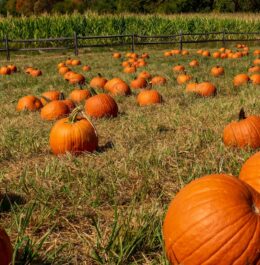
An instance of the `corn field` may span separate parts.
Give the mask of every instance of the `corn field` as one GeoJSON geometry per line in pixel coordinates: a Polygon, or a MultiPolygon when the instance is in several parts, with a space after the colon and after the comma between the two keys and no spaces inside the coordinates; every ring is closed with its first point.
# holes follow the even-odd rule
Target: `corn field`
{"type": "Polygon", "coordinates": [[[173,15],[132,15],[128,14],[120,15],[98,15],[94,13],[87,13],[83,15],[75,13],[71,15],[47,15],[27,17],[9,17],[0,19],[0,38],[4,38],[7,33],[10,40],[11,39],[45,38],[52,37],[68,37],[72,36],[74,31],[79,35],[85,36],[94,35],[132,34],[132,33],[147,35],[169,35],[179,33],[181,29],[185,33],[197,33],[221,31],[244,32],[260,32],[260,16],[257,14],[203,14],[173,15]]]}

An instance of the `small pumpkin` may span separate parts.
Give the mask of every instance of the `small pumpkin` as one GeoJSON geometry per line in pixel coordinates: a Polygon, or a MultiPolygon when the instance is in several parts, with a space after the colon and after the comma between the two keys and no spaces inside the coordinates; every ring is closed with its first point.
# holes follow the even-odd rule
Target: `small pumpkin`
{"type": "Polygon", "coordinates": [[[242,181],[232,176],[221,174],[215,174],[202,177],[193,181],[184,187],[175,197],[169,205],[163,224],[163,235],[165,246],[166,254],[171,264],[176,265],[180,264],[191,265],[211,264],[212,265],[219,264],[223,265],[238,264],[242,265],[249,264],[259,264],[260,229],[260,221],[259,217],[260,207],[260,195],[248,185],[242,181]]]}
{"type": "Polygon", "coordinates": [[[117,59],[121,58],[121,53],[116,52],[116,53],[113,54],[113,58],[117,59]]]}
{"type": "Polygon", "coordinates": [[[112,117],[116,117],[118,114],[118,108],[117,104],[113,98],[109,95],[108,94],[100,93],[87,99],[85,103],[85,110],[88,115],[95,118],[112,117]]]}
{"type": "Polygon", "coordinates": [[[64,62],[62,62],[58,64],[57,67],[58,69],[62,67],[66,67],[66,63],[64,62]]]}
{"type": "Polygon", "coordinates": [[[199,64],[198,60],[195,59],[193,60],[188,64],[192,67],[198,67],[199,65],[199,64]]]}
{"type": "Polygon", "coordinates": [[[118,81],[120,82],[115,83],[109,88],[109,92],[113,95],[116,95],[127,96],[131,94],[131,91],[127,83],[123,81],[118,81]]]}
{"type": "Polygon", "coordinates": [[[63,102],[59,100],[55,100],[48,103],[42,108],[41,107],[41,112],[40,114],[42,119],[44,120],[48,120],[48,121],[62,118],[69,114],[70,110],[68,106],[63,102]]]}
{"type": "Polygon", "coordinates": [[[76,74],[72,74],[69,79],[69,83],[72,84],[78,84],[82,85],[85,84],[85,78],[82,74],[74,73],[76,74]]]}
{"type": "Polygon", "coordinates": [[[71,61],[71,65],[74,66],[81,65],[81,61],[77,59],[75,59],[71,61]]]}
{"type": "Polygon", "coordinates": [[[169,57],[173,55],[171,51],[166,51],[165,53],[164,51],[164,56],[167,57],[169,57]]]}
{"type": "Polygon", "coordinates": [[[99,74],[98,76],[91,79],[90,83],[90,87],[94,88],[95,89],[104,89],[105,86],[108,80],[107,79],[103,77],[99,74]]]}
{"type": "Polygon", "coordinates": [[[251,82],[252,80],[253,85],[260,85],[260,74],[253,74],[250,78],[251,82]]]}
{"type": "Polygon", "coordinates": [[[145,59],[149,59],[150,57],[148,53],[143,53],[141,56],[141,58],[145,59]]]}
{"type": "Polygon", "coordinates": [[[143,79],[150,80],[152,77],[150,73],[146,71],[143,71],[139,73],[138,77],[145,78],[143,79]]]}
{"type": "Polygon", "coordinates": [[[212,57],[216,59],[221,57],[221,52],[217,51],[218,52],[214,52],[212,55],[212,57]]]}
{"type": "Polygon", "coordinates": [[[7,66],[4,66],[0,68],[0,75],[10,75],[11,73],[10,67],[9,69],[7,66]]]}
{"type": "Polygon", "coordinates": [[[177,65],[175,66],[171,69],[175,72],[181,72],[185,71],[185,67],[182,65],[177,65]]]}
{"type": "Polygon", "coordinates": [[[33,69],[30,73],[31,76],[36,77],[41,76],[42,75],[42,71],[38,69],[33,69]]]}
{"type": "Polygon", "coordinates": [[[195,92],[198,84],[199,83],[196,82],[192,83],[188,83],[186,86],[186,90],[185,88],[186,92],[195,92]]]}
{"type": "Polygon", "coordinates": [[[250,79],[248,75],[246,74],[239,74],[235,76],[233,80],[233,85],[236,87],[247,84],[250,79]]]}
{"type": "Polygon", "coordinates": [[[184,50],[180,53],[185,56],[185,55],[189,55],[189,51],[188,50],[184,50]]]}
{"type": "Polygon", "coordinates": [[[253,63],[255,65],[260,65],[260,58],[258,58],[254,60],[253,63]]]}
{"type": "Polygon", "coordinates": [[[256,65],[257,66],[253,66],[248,69],[248,71],[249,73],[253,73],[260,72],[260,66],[256,65]]]}
{"type": "Polygon", "coordinates": [[[211,75],[215,77],[218,77],[224,74],[224,72],[225,72],[223,67],[219,66],[216,66],[212,68],[211,71],[211,75]]]}
{"type": "Polygon", "coordinates": [[[165,85],[167,81],[166,78],[165,78],[162,76],[154,76],[151,80],[151,84],[154,86],[160,86],[165,85]]]}
{"type": "Polygon", "coordinates": [[[43,93],[42,94],[42,95],[41,99],[40,99],[43,105],[44,105],[51,101],[55,100],[59,100],[61,96],[61,92],[56,90],[50,90],[52,91],[47,91],[43,93]]]}
{"type": "Polygon", "coordinates": [[[158,104],[162,102],[162,97],[157,90],[151,89],[145,89],[139,93],[137,97],[137,101],[140,106],[145,106],[154,104],[158,104]]]}
{"type": "Polygon", "coordinates": [[[146,88],[148,84],[145,78],[139,77],[137,78],[132,81],[131,82],[130,87],[134,89],[139,89],[146,88]]]}
{"type": "Polygon", "coordinates": [[[98,146],[98,138],[96,130],[91,122],[87,119],[83,117],[78,115],[77,110],[71,113],[70,117],[61,119],[56,122],[52,128],[50,133],[50,137],[49,141],[52,152],[56,155],[64,154],[67,152],[74,154],[79,154],[83,152],[92,152],[96,150],[98,146]]]}
{"type": "Polygon", "coordinates": [[[199,83],[196,87],[194,92],[198,94],[203,97],[208,97],[216,95],[216,91],[217,91],[215,86],[212,83],[208,82],[201,82],[203,83],[199,83]]]}
{"type": "Polygon", "coordinates": [[[224,128],[223,137],[224,144],[227,146],[242,148],[248,147],[255,148],[256,148],[260,147],[260,117],[254,115],[246,117],[245,114],[243,107],[240,111],[239,116],[239,121],[234,121],[229,124],[224,128]]]}
{"type": "Polygon", "coordinates": [[[19,111],[29,110],[30,111],[36,111],[43,107],[41,100],[36,97],[32,95],[27,95],[29,96],[25,96],[19,99],[18,103],[16,107],[16,110],[19,111]]]}
{"type": "Polygon", "coordinates": [[[201,55],[204,57],[209,57],[210,56],[210,52],[206,50],[204,51],[203,51],[201,55]]]}
{"type": "Polygon", "coordinates": [[[59,74],[63,75],[72,70],[69,69],[71,68],[69,68],[66,66],[61,66],[58,71],[59,71],[59,74]]]}
{"type": "Polygon", "coordinates": [[[110,90],[113,86],[114,85],[119,82],[123,82],[124,81],[120,78],[114,77],[116,78],[113,78],[107,81],[104,87],[105,90],[110,91],[110,90]]]}
{"type": "Polygon", "coordinates": [[[73,102],[78,103],[79,103],[85,100],[90,97],[91,97],[91,94],[89,90],[80,88],[77,88],[73,90],[69,95],[69,97],[73,102]]]}
{"type": "Polygon", "coordinates": [[[17,68],[16,65],[15,65],[12,64],[7,66],[11,71],[13,73],[17,72],[17,68]]]}
{"type": "Polygon", "coordinates": [[[83,71],[90,71],[91,69],[92,68],[88,65],[84,65],[82,68],[83,71]]]}
{"type": "Polygon", "coordinates": [[[186,74],[181,74],[177,76],[177,83],[180,85],[184,84],[191,80],[192,78],[191,76],[185,73],[186,74]]]}
{"type": "Polygon", "coordinates": [[[136,72],[136,67],[134,66],[128,66],[124,68],[123,72],[126,73],[132,73],[136,72]]]}

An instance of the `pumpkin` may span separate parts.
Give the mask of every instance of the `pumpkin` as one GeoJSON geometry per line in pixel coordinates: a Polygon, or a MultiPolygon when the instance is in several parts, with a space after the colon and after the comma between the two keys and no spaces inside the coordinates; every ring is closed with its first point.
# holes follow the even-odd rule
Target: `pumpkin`
{"type": "Polygon", "coordinates": [[[136,67],[134,66],[128,66],[124,68],[123,72],[126,73],[132,73],[136,72],[136,67]]]}
{"type": "Polygon", "coordinates": [[[149,59],[150,57],[148,53],[143,53],[141,56],[141,58],[145,59],[149,59]]]}
{"type": "Polygon", "coordinates": [[[132,81],[131,80],[130,86],[131,88],[136,89],[141,89],[147,87],[148,83],[147,83],[146,79],[142,78],[143,77],[139,77],[137,78],[132,81]]]}
{"type": "Polygon", "coordinates": [[[81,65],[81,61],[77,59],[75,59],[71,61],[71,65],[74,66],[81,65]]]}
{"type": "Polygon", "coordinates": [[[72,61],[74,61],[70,58],[68,58],[65,63],[67,64],[65,65],[72,65],[72,61]]]}
{"type": "Polygon", "coordinates": [[[40,109],[43,106],[41,100],[36,97],[32,95],[27,95],[29,96],[25,96],[19,99],[18,103],[16,107],[16,110],[19,111],[27,110],[32,111],[36,111],[40,109]]]}
{"type": "Polygon", "coordinates": [[[85,105],[85,110],[88,115],[95,118],[112,117],[116,117],[118,113],[118,108],[117,104],[113,98],[110,95],[102,93],[97,95],[93,96],[86,100],[85,105]]]}
{"type": "Polygon", "coordinates": [[[197,60],[193,60],[188,64],[192,67],[196,67],[199,66],[199,62],[197,60]]]}
{"type": "Polygon", "coordinates": [[[243,181],[250,185],[252,187],[257,191],[260,193],[260,152],[257,152],[246,161],[243,165],[239,174],[239,178],[243,181]]]}
{"type": "Polygon", "coordinates": [[[146,71],[143,71],[139,73],[138,77],[145,78],[143,79],[150,80],[152,77],[150,73],[146,71]]]}
{"type": "Polygon", "coordinates": [[[260,85],[260,74],[255,74],[251,76],[250,79],[252,81],[253,85],[260,85]]]}
{"type": "Polygon", "coordinates": [[[222,47],[218,50],[222,53],[224,53],[226,50],[226,48],[222,47]]]}
{"type": "Polygon", "coordinates": [[[216,93],[216,88],[212,83],[208,82],[203,82],[198,84],[193,92],[194,92],[200,95],[200,96],[207,97],[214,96],[216,93]]]}
{"type": "Polygon", "coordinates": [[[206,50],[207,51],[203,51],[201,55],[204,57],[209,57],[210,56],[210,52],[206,50]]]}
{"type": "Polygon", "coordinates": [[[83,71],[90,71],[91,69],[92,68],[88,65],[84,65],[82,68],[83,71]]]}
{"type": "Polygon", "coordinates": [[[107,79],[106,79],[99,74],[98,76],[91,79],[90,83],[90,87],[91,87],[95,89],[104,89],[105,86],[107,82],[107,79]]]}
{"type": "Polygon", "coordinates": [[[17,72],[17,67],[14,65],[12,64],[7,66],[11,71],[12,73],[17,72]]]}
{"type": "Polygon", "coordinates": [[[184,50],[180,53],[183,55],[189,55],[189,51],[188,50],[184,50]]]}
{"type": "Polygon", "coordinates": [[[233,80],[233,85],[236,87],[247,84],[250,79],[248,75],[244,74],[239,74],[235,76],[233,80]]]}
{"type": "Polygon", "coordinates": [[[71,77],[75,74],[77,74],[73,71],[67,71],[63,76],[66,81],[69,81],[71,77]]]}
{"type": "Polygon", "coordinates": [[[90,97],[91,97],[90,91],[89,90],[80,88],[80,89],[77,88],[75,89],[70,93],[69,97],[73,102],[78,103],[79,103],[85,100],[90,97]]]}
{"type": "Polygon", "coordinates": [[[31,76],[36,77],[41,76],[42,75],[42,71],[38,69],[33,69],[30,73],[31,76]]]}
{"type": "Polygon", "coordinates": [[[184,84],[191,80],[192,77],[189,75],[188,76],[185,72],[185,74],[181,74],[177,76],[177,82],[179,85],[184,84]]]}
{"type": "Polygon", "coordinates": [[[260,65],[260,58],[256,59],[253,61],[254,66],[255,65],[260,65]]]}
{"type": "Polygon", "coordinates": [[[226,53],[222,53],[220,56],[221,59],[224,59],[228,58],[228,54],[226,53]]]}
{"type": "Polygon", "coordinates": [[[58,69],[62,67],[66,67],[66,63],[64,62],[62,62],[58,64],[57,67],[58,69]]]}
{"type": "Polygon", "coordinates": [[[33,67],[26,67],[25,69],[25,73],[28,74],[30,74],[33,69],[33,67]]]}
{"type": "Polygon", "coordinates": [[[82,74],[74,73],[76,74],[72,74],[69,79],[69,83],[72,84],[78,84],[83,85],[85,82],[85,78],[82,74]]]}
{"type": "Polygon", "coordinates": [[[253,73],[260,72],[260,66],[256,65],[257,66],[253,66],[248,69],[248,71],[249,73],[253,73]]]}
{"type": "Polygon", "coordinates": [[[43,105],[44,105],[49,102],[55,100],[59,100],[61,96],[61,92],[60,91],[52,90],[53,91],[48,91],[43,93],[41,99],[40,99],[43,105]]]}
{"type": "Polygon", "coordinates": [[[167,57],[169,57],[173,55],[171,51],[166,51],[165,53],[164,51],[164,56],[167,57]]]}
{"type": "Polygon", "coordinates": [[[203,52],[202,48],[201,50],[200,48],[196,53],[201,55],[203,52]]]}
{"type": "Polygon", "coordinates": [[[70,67],[69,69],[67,66],[63,66],[61,67],[60,67],[58,71],[59,71],[59,74],[63,75],[68,72],[70,71],[70,67]]]}
{"type": "Polygon", "coordinates": [[[149,89],[148,89],[140,92],[137,97],[137,101],[140,106],[152,105],[153,104],[158,104],[162,102],[162,97],[157,90],[149,89]]]}
{"type": "Polygon", "coordinates": [[[259,217],[260,207],[260,195],[248,185],[242,181],[232,176],[221,174],[215,174],[202,177],[193,181],[184,187],[175,197],[170,204],[165,217],[163,225],[163,235],[166,253],[171,265],[199,265],[203,264],[214,265],[225,265],[236,264],[240,265],[251,264],[259,264],[260,260],[259,254],[260,242],[260,221],[259,217]]]}
{"type": "Polygon", "coordinates": [[[120,57],[121,59],[121,53],[117,53],[119,52],[113,54],[113,58],[119,59],[120,57]]]}
{"type": "Polygon", "coordinates": [[[115,83],[114,82],[113,87],[112,85],[109,89],[109,92],[113,95],[117,95],[126,96],[131,94],[131,91],[127,83],[123,81],[120,81],[115,83]]]}
{"type": "Polygon", "coordinates": [[[225,145],[234,147],[243,148],[247,147],[256,148],[260,146],[260,117],[254,115],[246,117],[243,108],[240,110],[239,117],[239,121],[234,121],[229,124],[224,128],[223,139],[225,145]]]}
{"type": "Polygon", "coordinates": [[[158,86],[165,85],[167,81],[165,80],[167,79],[161,76],[155,76],[151,79],[151,83],[153,86],[158,85],[158,86]]]}
{"type": "Polygon", "coordinates": [[[216,66],[212,68],[211,71],[211,75],[215,77],[216,77],[220,76],[224,74],[224,68],[219,66],[216,66]]]}
{"type": "Polygon", "coordinates": [[[70,112],[76,107],[74,103],[71,99],[62,99],[61,101],[68,107],[70,112]]]}
{"type": "Polygon", "coordinates": [[[50,145],[52,152],[56,155],[64,154],[67,152],[74,154],[79,154],[83,152],[92,152],[96,150],[98,146],[98,137],[95,129],[92,123],[87,119],[81,116],[77,115],[77,112],[72,112],[70,117],[59,120],[55,123],[51,130],[49,139],[50,145]]]}
{"type": "Polygon", "coordinates": [[[124,81],[120,78],[113,78],[108,81],[106,83],[104,87],[105,90],[110,91],[110,90],[113,86],[114,85],[119,82],[123,82],[124,81]]]}
{"type": "Polygon", "coordinates": [[[1,265],[10,265],[12,260],[12,256],[13,250],[9,236],[7,234],[4,229],[0,228],[0,257],[1,265]]]}
{"type": "Polygon", "coordinates": [[[0,75],[10,75],[11,73],[10,67],[9,69],[7,66],[4,66],[0,68],[0,75]]]}
{"type": "Polygon", "coordinates": [[[41,109],[41,113],[40,114],[42,119],[45,120],[52,120],[59,119],[64,117],[70,113],[70,110],[68,106],[63,102],[59,100],[55,100],[48,103],[41,109]]]}
{"type": "Polygon", "coordinates": [[[197,82],[193,83],[188,83],[186,86],[186,90],[185,88],[186,92],[195,92],[196,90],[196,88],[198,84],[197,82]]]}
{"type": "Polygon", "coordinates": [[[185,71],[185,67],[182,65],[178,65],[176,66],[175,66],[171,69],[176,72],[181,72],[185,71]]]}
{"type": "Polygon", "coordinates": [[[253,53],[254,56],[259,56],[260,54],[260,50],[255,50],[253,53]]]}
{"type": "Polygon", "coordinates": [[[143,67],[147,65],[147,62],[143,60],[139,60],[138,62],[137,60],[137,63],[136,67],[143,67]]]}
{"type": "Polygon", "coordinates": [[[131,66],[131,63],[127,61],[123,61],[121,65],[124,67],[128,67],[131,66]]]}
{"type": "Polygon", "coordinates": [[[212,54],[213,59],[214,58],[220,58],[221,56],[221,52],[217,52],[219,51],[215,52],[212,54]]]}

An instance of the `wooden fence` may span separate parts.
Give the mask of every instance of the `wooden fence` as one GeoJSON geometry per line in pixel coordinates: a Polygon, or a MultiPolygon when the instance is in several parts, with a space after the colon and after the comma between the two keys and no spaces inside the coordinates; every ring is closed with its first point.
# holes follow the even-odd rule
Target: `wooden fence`
{"type": "Polygon", "coordinates": [[[182,50],[184,44],[193,43],[197,44],[200,43],[221,42],[224,48],[228,42],[260,41],[260,32],[224,32],[190,33],[183,33],[181,30],[178,34],[172,35],[159,35],[149,36],[134,34],[117,35],[99,36],[78,36],[75,31],[72,37],[49,38],[39,39],[29,39],[21,40],[22,39],[13,40],[9,39],[7,35],[2,41],[2,47],[0,47],[0,52],[6,52],[6,60],[10,60],[10,55],[12,51],[22,51],[67,50],[74,50],[74,54],[77,56],[80,48],[99,47],[106,47],[129,46],[134,53],[136,46],[145,45],[178,45],[179,49],[182,50]],[[116,42],[106,43],[97,43],[101,40],[112,40],[114,39],[118,40],[116,42]],[[38,47],[36,47],[17,47],[18,43],[20,45],[33,44],[38,47]],[[57,42],[68,43],[68,46],[64,46],[52,45],[57,42]],[[243,36],[243,38],[235,38],[231,36],[243,36]],[[82,41],[90,41],[93,43],[82,43],[82,41]],[[37,46],[42,43],[45,44],[41,47],[37,46]],[[219,36],[216,38],[209,37],[217,35],[219,36]],[[192,40],[188,38],[192,36],[192,40]],[[49,43],[53,44],[48,46],[49,43]]]}

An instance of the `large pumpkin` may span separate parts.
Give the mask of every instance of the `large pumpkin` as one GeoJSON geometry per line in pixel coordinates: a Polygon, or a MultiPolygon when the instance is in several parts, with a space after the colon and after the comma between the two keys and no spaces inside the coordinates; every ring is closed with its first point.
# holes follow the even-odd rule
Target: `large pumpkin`
{"type": "Polygon", "coordinates": [[[41,101],[36,97],[32,95],[27,95],[29,96],[25,96],[19,99],[18,103],[16,107],[16,110],[19,111],[27,110],[32,111],[36,111],[40,109],[43,106],[41,101]]]}
{"type": "Polygon", "coordinates": [[[162,97],[157,90],[150,89],[152,90],[147,89],[140,92],[137,97],[137,101],[140,106],[144,106],[149,105],[158,104],[162,102],[162,97]]]}
{"type": "Polygon", "coordinates": [[[222,174],[217,175],[211,175],[200,178],[192,182],[182,189],[173,200],[168,209],[163,226],[163,235],[165,243],[165,248],[167,256],[171,264],[176,265],[207,265],[229,265],[234,264],[241,265],[252,264],[260,264],[260,220],[259,216],[260,210],[260,195],[248,185],[234,177],[222,174]]]}
{"type": "Polygon", "coordinates": [[[13,251],[9,236],[7,234],[4,229],[0,228],[0,264],[3,265],[10,265],[12,260],[12,253],[13,251]]]}
{"type": "Polygon", "coordinates": [[[102,93],[97,95],[93,96],[86,100],[85,106],[85,110],[88,115],[95,118],[112,117],[116,117],[118,113],[118,108],[117,104],[113,98],[110,95],[102,93]]]}
{"type": "Polygon", "coordinates": [[[239,116],[239,121],[234,121],[227,125],[224,130],[223,137],[224,144],[228,146],[243,148],[247,147],[256,148],[260,146],[260,116],[256,116],[254,115],[246,117],[243,109],[241,109],[239,116]]]}
{"type": "Polygon", "coordinates": [[[50,146],[53,153],[57,155],[62,154],[69,152],[74,154],[78,154],[84,152],[92,152],[97,149],[98,145],[98,137],[96,131],[94,127],[85,117],[78,116],[73,113],[70,117],[61,119],[55,123],[51,130],[50,135],[50,146]]]}
{"type": "Polygon", "coordinates": [[[257,153],[250,157],[243,165],[239,175],[239,178],[248,184],[260,193],[260,152],[257,152],[257,153]]]}

